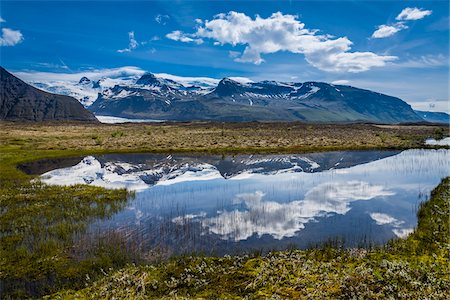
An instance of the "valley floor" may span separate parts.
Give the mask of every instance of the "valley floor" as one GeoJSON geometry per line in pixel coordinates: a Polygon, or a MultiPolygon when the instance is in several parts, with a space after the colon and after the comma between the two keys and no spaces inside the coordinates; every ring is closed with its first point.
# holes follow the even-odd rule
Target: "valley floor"
{"type": "Polygon", "coordinates": [[[109,125],[105,124],[55,123],[42,124],[22,123],[0,123],[0,272],[0,298],[25,298],[53,294],[51,298],[61,299],[86,298],[154,298],[178,296],[183,297],[212,298],[216,296],[262,298],[268,297],[365,298],[444,298],[450,293],[449,244],[449,179],[444,180],[434,193],[432,199],[421,206],[418,216],[419,222],[417,230],[408,239],[394,241],[384,249],[364,250],[343,250],[337,245],[306,251],[297,250],[273,253],[266,256],[212,257],[177,257],[162,263],[151,263],[125,250],[120,240],[100,240],[93,249],[85,249],[83,241],[74,241],[73,236],[96,218],[110,216],[124,207],[128,193],[124,190],[111,190],[85,185],[65,187],[43,185],[36,177],[22,173],[16,167],[19,163],[45,158],[117,152],[184,152],[247,153],[268,152],[286,153],[354,149],[400,149],[424,147],[424,140],[429,137],[439,139],[450,134],[448,127],[419,125],[380,126],[364,124],[346,125],[316,125],[296,123],[186,123],[109,125]]]}
{"type": "Polygon", "coordinates": [[[294,152],[304,152],[355,149],[399,149],[423,147],[425,138],[432,137],[438,139],[449,135],[449,127],[444,125],[382,125],[360,124],[316,124],[294,123],[213,123],[204,122],[184,123],[108,124],[82,123],[24,123],[0,122],[0,147],[17,147],[21,149],[46,150],[111,151],[172,151],[181,152],[185,151],[226,152],[275,152],[279,153],[294,152]]]}

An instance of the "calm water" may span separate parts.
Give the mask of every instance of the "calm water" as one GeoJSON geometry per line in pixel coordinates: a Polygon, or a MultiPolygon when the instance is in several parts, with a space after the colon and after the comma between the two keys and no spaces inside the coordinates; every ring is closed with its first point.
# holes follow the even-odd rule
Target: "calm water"
{"type": "Polygon", "coordinates": [[[221,254],[244,251],[282,249],[291,246],[304,248],[332,240],[337,240],[350,247],[384,243],[393,237],[405,237],[416,225],[416,215],[418,204],[428,198],[431,190],[445,177],[450,175],[450,150],[436,150],[376,151],[351,151],[290,155],[225,156],[129,154],[93,156],[72,160],[45,162],[44,170],[55,169],[42,175],[43,181],[52,184],[65,184],[86,183],[112,188],[125,187],[136,191],[135,198],[129,200],[127,208],[107,220],[99,220],[90,226],[89,235],[107,232],[120,233],[130,241],[145,250],[163,247],[177,253],[196,251],[221,254]]]}

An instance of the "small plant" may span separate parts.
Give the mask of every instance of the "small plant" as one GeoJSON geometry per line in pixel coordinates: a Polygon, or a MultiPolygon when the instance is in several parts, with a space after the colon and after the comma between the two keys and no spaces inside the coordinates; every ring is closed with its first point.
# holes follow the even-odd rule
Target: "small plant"
{"type": "Polygon", "coordinates": [[[116,137],[120,137],[124,136],[124,135],[123,131],[115,131],[111,133],[111,137],[116,138],[116,137]]]}
{"type": "Polygon", "coordinates": [[[96,145],[102,145],[103,141],[103,140],[100,136],[96,135],[97,136],[92,136],[92,138],[95,142],[96,145]]]}
{"type": "Polygon", "coordinates": [[[436,128],[434,131],[434,135],[436,139],[443,139],[444,137],[444,130],[441,126],[440,128],[436,128]]]}

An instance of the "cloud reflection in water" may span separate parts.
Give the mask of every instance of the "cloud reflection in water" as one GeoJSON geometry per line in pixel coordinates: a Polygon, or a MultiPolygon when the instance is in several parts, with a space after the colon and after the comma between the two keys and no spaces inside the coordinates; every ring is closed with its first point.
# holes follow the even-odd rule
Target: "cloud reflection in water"
{"type": "Polygon", "coordinates": [[[220,235],[222,239],[230,239],[235,241],[246,240],[254,234],[260,236],[267,234],[278,240],[288,237],[292,237],[308,223],[318,217],[322,217],[328,214],[345,214],[350,210],[349,203],[360,200],[369,200],[377,197],[390,196],[396,194],[379,185],[372,185],[366,182],[358,181],[350,181],[346,182],[329,182],[320,184],[308,191],[303,200],[292,201],[288,203],[281,203],[263,199],[266,195],[260,191],[249,193],[237,194],[233,202],[237,205],[241,204],[245,206],[245,210],[236,209],[231,211],[223,211],[217,216],[201,220],[202,226],[212,233],[220,235]]]}

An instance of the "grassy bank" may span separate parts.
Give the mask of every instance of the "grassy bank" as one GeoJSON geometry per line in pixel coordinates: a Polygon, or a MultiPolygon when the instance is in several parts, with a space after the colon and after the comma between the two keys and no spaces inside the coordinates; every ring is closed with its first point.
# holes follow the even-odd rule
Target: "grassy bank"
{"type": "Polygon", "coordinates": [[[106,218],[123,208],[128,194],[126,190],[107,190],[102,188],[84,185],[66,187],[45,185],[31,176],[26,175],[16,169],[16,164],[24,161],[75,154],[75,152],[48,150],[29,151],[14,145],[0,148],[0,225],[1,229],[0,242],[0,293],[2,297],[20,298],[53,292],[64,286],[81,286],[87,275],[95,278],[101,273],[101,269],[122,266],[131,261],[121,244],[115,244],[115,249],[111,248],[111,244],[100,240],[89,249],[84,249],[82,243],[76,243],[74,237],[78,233],[82,232],[91,221],[98,218],[106,218]]]}
{"type": "Polygon", "coordinates": [[[332,247],[303,251],[298,250],[277,252],[264,256],[204,257],[177,257],[168,262],[153,266],[137,266],[131,265],[110,274],[102,279],[91,283],[88,287],[77,291],[67,290],[48,297],[48,299],[108,299],[112,298],[131,299],[187,297],[198,298],[267,298],[276,299],[281,298],[380,299],[390,298],[413,299],[446,299],[450,293],[449,224],[450,178],[445,178],[433,192],[430,200],[422,205],[418,212],[418,228],[406,240],[395,240],[382,249],[369,250],[359,249],[343,250],[332,247]]]}
{"type": "MultiPolygon", "coordinates": [[[[131,296],[161,296],[171,292],[181,295],[199,296],[220,293],[239,296],[244,294],[265,295],[276,293],[295,297],[299,287],[294,290],[288,287],[294,279],[308,290],[317,290],[316,285],[325,285],[330,292],[345,294],[336,281],[330,286],[319,283],[331,276],[343,277],[359,273],[357,267],[379,268],[382,274],[387,267],[382,264],[385,256],[408,264],[408,271],[415,276],[430,274],[432,280],[446,280],[441,274],[444,255],[445,233],[439,245],[429,251],[429,230],[412,242],[396,242],[387,250],[376,252],[357,251],[353,253],[330,248],[322,250],[275,253],[265,257],[233,257],[219,258],[183,257],[159,266],[130,266],[116,273],[112,272],[132,262],[140,262],[140,258],[118,237],[111,236],[88,244],[76,239],[95,218],[107,218],[124,207],[128,193],[124,190],[112,190],[83,185],[67,187],[49,186],[40,183],[35,177],[20,172],[16,167],[20,163],[47,158],[118,152],[146,151],[150,152],[189,151],[222,153],[247,152],[299,152],[356,149],[397,149],[421,147],[426,137],[440,138],[449,134],[447,127],[433,126],[317,125],[274,123],[227,124],[209,123],[100,125],[96,124],[46,124],[0,123],[0,296],[4,297],[21,298],[54,293],[62,289],[68,289],[60,294],[72,298],[71,289],[81,289],[87,283],[98,288],[101,293],[111,285],[118,285],[110,289],[119,295],[129,292],[131,296]],[[285,287],[275,283],[267,285],[266,280],[275,280],[275,274],[282,271],[285,277],[280,277],[285,287]],[[136,286],[128,286],[124,278],[136,281],[136,286]],[[95,281],[103,277],[103,281],[95,281]]],[[[418,227],[441,232],[444,222],[437,227],[433,219],[418,227]]],[[[435,212],[433,207],[420,209],[426,217],[435,212]]],[[[79,292],[89,298],[90,289],[79,292]]],[[[440,219],[448,221],[448,213],[440,219]]]]}

